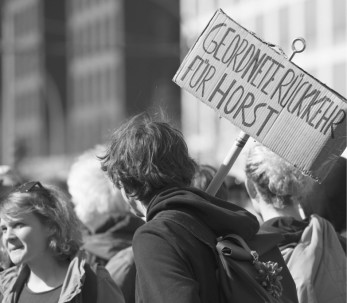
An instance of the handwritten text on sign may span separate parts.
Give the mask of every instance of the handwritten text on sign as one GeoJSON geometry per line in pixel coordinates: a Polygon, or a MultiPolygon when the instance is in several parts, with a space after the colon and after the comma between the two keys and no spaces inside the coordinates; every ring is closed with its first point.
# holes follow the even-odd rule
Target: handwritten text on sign
{"type": "Polygon", "coordinates": [[[323,84],[288,60],[254,35],[239,25],[220,10],[218,10],[182,63],[174,78],[176,83],[194,95],[244,131],[305,172],[318,179],[322,179],[329,170],[327,168],[337,156],[341,155],[346,145],[346,117],[347,103],[346,99],[323,84]]]}

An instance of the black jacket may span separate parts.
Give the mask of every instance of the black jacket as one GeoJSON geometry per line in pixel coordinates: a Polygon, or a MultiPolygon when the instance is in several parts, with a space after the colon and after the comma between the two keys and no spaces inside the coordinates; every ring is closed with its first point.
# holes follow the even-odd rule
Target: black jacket
{"type": "Polygon", "coordinates": [[[216,198],[196,189],[189,188],[181,189],[173,188],[162,192],[150,201],[147,211],[147,223],[136,231],[133,241],[133,248],[137,270],[136,293],[137,302],[159,303],[187,303],[204,302],[215,303],[219,302],[219,292],[216,277],[216,263],[215,256],[210,248],[196,238],[195,234],[200,232],[192,226],[182,226],[158,214],[164,211],[181,211],[187,213],[208,225],[214,232],[216,236],[232,233],[238,234],[245,239],[251,239],[259,228],[259,224],[255,216],[243,209],[231,203],[216,198]]]}

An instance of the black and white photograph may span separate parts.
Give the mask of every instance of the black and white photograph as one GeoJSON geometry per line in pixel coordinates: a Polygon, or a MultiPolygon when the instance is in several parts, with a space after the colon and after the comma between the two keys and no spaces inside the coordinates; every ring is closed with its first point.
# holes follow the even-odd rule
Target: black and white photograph
{"type": "Polygon", "coordinates": [[[0,0],[0,303],[347,303],[346,231],[347,206],[347,0],[12,0],[0,0]]]}

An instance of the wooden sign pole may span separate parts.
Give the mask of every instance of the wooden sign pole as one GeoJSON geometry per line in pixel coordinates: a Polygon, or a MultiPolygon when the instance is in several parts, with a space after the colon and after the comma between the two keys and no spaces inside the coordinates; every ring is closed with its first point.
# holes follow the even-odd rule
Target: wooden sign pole
{"type": "Polygon", "coordinates": [[[209,185],[206,191],[207,193],[211,195],[215,195],[219,189],[230,170],[246,143],[249,138],[249,135],[242,131],[241,130],[238,137],[235,141],[217,172],[216,174],[209,185]]]}

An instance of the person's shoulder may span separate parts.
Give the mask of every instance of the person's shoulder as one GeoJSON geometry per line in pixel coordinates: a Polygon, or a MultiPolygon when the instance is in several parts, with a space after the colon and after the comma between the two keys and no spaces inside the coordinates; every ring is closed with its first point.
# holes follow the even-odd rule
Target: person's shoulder
{"type": "Polygon", "coordinates": [[[137,252],[146,250],[149,246],[162,244],[165,242],[172,243],[176,241],[177,237],[180,237],[182,233],[181,228],[171,220],[167,220],[159,216],[147,222],[142,226],[137,229],[134,235],[132,243],[133,249],[137,252]]]}
{"type": "Polygon", "coordinates": [[[124,267],[132,266],[132,265],[134,262],[134,256],[132,246],[130,246],[128,247],[123,249],[113,256],[107,263],[105,267],[110,273],[114,267],[118,268],[121,267],[125,268],[124,267]]]}
{"type": "Polygon", "coordinates": [[[161,227],[163,223],[156,220],[153,220],[146,222],[135,231],[133,238],[133,243],[139,240],[143,235],[150,234],[155,233],[153,234],[160,232],[161,227]]]}
{"type": "Polygon", "coordinates": [[[170,231],[174,230],[172,226],[175,226],[175,223],[172,222],[172,220],[167,220],[167,218],[162,216],[161,217],[161,212],[160,214],[156,216],[152,219],[141,226],[137,229],[134,235],[134,239],[138,238],[141,235],[150,233],[151,234],[155,234],[160,235],[164,233],[165,234],[170,234],[170,231]]]}

